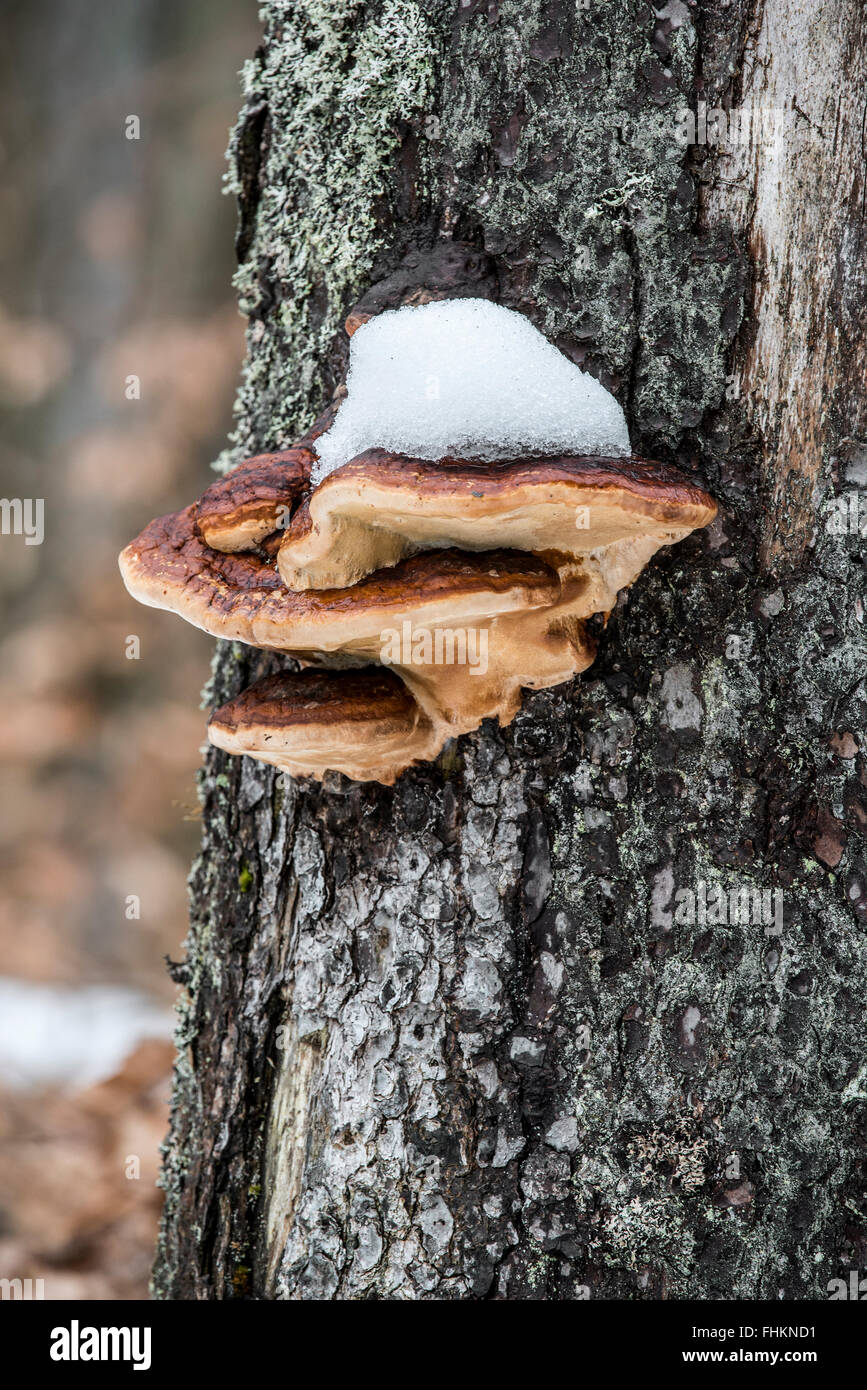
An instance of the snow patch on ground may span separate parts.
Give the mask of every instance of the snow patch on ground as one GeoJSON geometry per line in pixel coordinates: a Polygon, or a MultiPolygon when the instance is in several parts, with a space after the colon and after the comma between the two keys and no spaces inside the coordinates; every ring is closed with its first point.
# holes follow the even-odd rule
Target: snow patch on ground
{"type": "Polygon", "coordinates": [[[331,429],[316,442],[319,460],[314,476],[316,482],[366,449],[378,447],[429,461],[451,456],[491,461],[542,454],[625,456],[631,451],[624,413],[613,396],[592,377],[573,364],[521,314],[478,298],[440,301],[383,313],[359,327],[351,339],[347,396],[331,429]]]}
{"type": "Polygon", "coordinates": [[[173,1024],[172,1012],[134,991],[112,986],[68,987],[0,977],[0,1084],[19,1090],[42,1085],[87,1086],[114,1074],[128,1055],[143,1039],[171,1037],[173,1024]]]}

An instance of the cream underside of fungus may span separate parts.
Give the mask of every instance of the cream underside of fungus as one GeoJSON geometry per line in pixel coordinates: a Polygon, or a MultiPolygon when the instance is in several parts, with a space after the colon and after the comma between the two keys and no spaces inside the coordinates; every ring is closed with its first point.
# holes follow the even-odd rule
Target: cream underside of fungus
{"type": "Polygon", "coordinates": [[[630,583],[658,547],[676,542],[714,515],[714,503],[697,489],[669,484],[648,466],[635,462],[636,481],[617,460],[559,458],[481,465],[456,460],[435,464],[375,449],[367,452],[324,480],[289,527],[278,551],[278,569],[288,588],[341,588],[419,551],[455,545],[472,552],[502,546],[550,557],[563,577],[580,572],[592,577],[600,601],[584,615],[612,606],[618,589],[630,583]]]}
{"type": "Polygon", "coordinates": [[[247,754],[297,775],[321,778],[329,771],[390,784],[410,763],[434,759],[447,741],[493,716],[506,725],[519,709],[522,689],[557,685],[588,667],[595,652],[583,620],[609,610],[655,552],[713,519],[713,499],[674,470],[631,458],[623,414],[611,395],[567,361],[522,317],[482,301],[457,301],[386,314],[358,329],[354,339],[348,399],[290,450],[249,460],[208,489],[199,503],[152,523],[121,555],[121,569],[131,594],[148,605],[169,609],[214,635],[297,656],[305,669],[268,676],[213,713],[208,737],[227,752],[247,754]],[[418,392],[433,378],[435,407],[423,406],[418,392]],[[333,468],[311,491],[310,470],[333,468]]]}
{"type": "Polygon", "coordinates": [[[266,561],[257,556],[220,554],[207,547],[195,532],[194,507],[153,522],[121,555],[120,566],[127,588],[142,604],[170,610],[212,635],[286,653],[308,663],[341,667],[386,663],[399,674],[432,726],[440,731],[440,741],[476,728],[483,718],[511,719],[520,707],[520,689],[554,686],[587,667],[594,654],[580,619],[588,613],[587,584],[583,578],[563,584],[555,570],[538,558],[508,549],[470,555],[455,549],[420,555],[344,590],[291,592],[284,587],[266,561]]]}

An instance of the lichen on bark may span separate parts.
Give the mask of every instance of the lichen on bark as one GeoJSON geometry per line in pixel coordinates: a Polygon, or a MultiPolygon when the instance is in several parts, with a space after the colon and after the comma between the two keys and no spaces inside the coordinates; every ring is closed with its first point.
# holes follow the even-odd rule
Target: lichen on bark
{"type": "Polygon", "coordinates": [[[250,318],[249,349],[239,401],[235,451],[224,463],[256,448],[284,446],[310,423],[310,417],[329,396],[343,365],[339,347],[334,365],[334,343],[351,299],[357,296],[382,247],[394,209],[392,191],[394,154],[401,145],[401,131],[417,124],[430,99],[440,44],[436,26],[416,0],[387,0],[371,7],[360,0],[314,0],[265,6],[266,42],[243,72],[246,103],[229,149],[232,162],[227,188],[242,200],[242,261],[236,277],[240,308],[250,318]]]}
{"type": "MultiPolygon", "coordinates": [[[[862,1037],[867,905],[863,579],[858,536],[834,533],[817,513],[817,538],[800,566],[774,575],[761,567],[757,443],[744,402],[726,399],[727,354],[741,318],[746,261],[724,221],[703,225],[691,156],[671,136],[701,65],[718,83],[738,62],[745,5],[733,5],[729,25],[675,2],[656,13],[643,3],[387,3],[266,6],[266,43],[247,76],[247,103],[234,144],[242,209],[241,297],[252,318],[235,450],[285,443],[329,396],[346,362],[341,317],[359,296],[444,238],[473,249],[482,280],[617,391],[635,443],[702,475],[724,504],[716,526],[656,559],[600,632],[596,666],[568,687],[531,696],[509,730],[486,727],[388,789],[334,781],[321,789],[211,751],[203,773],[204,848],[193,877],[180,1058],[166,1168],[167,1206],[155,1287],[162,1296],[317,1298],[821,1298],[840,1271],[867,1263],[864,1215],[865,1072],[862,1037]],[[682,921],[677,894],[702,884],[782,892],[782,936],[759,923],[682,921]]],[[[270,657],[226,645],[216,659],[210,699],[222,702],[268,668],[270,657]]],[[[829,501],[862,464],[852,441],[825,457],[821,483],[829,501]]]]}

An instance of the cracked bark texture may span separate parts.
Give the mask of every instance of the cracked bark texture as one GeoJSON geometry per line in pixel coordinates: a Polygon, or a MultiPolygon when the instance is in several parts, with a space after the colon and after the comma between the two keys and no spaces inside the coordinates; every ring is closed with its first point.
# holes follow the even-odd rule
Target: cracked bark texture
{"type": "MultiPolygon", "coordinates": [[[[223,462],[288,443],[329,399],[346,369],[345,313],[360,301],[381,309],[424,290],[485,294],[521,311],[619,396],[638,451],[676,462],[721,500],[718,522],[654,561],[601,631],[596,665],[568,686],[531,696],[509,730],[488,725],[387,789],[340,780],[321,788],[211,750],[201,778],[205,842],[193,878],[173,1115],[165,1162],[166,1211],[153,1288],[166,1298],[391,1299],[827,1298],[828,1282],[866,1264],[864,997],[867,990],[867,793],[863,538],[838,520],[867,479],[864,367],[864,18],[858,1],[738,0],[730,5],[579,0],[319,0],[265,5],[265,41],[245,73],[246,99],[232,147],[240,214],[238,288],[251,329],[235,439],[223,462]],[[797,110],[778,147],[686,147],[674,137],[680,107],[717,104],[797,110]],[[688,922],[678,904],[698,886],[779,890],[784,923],[688,922]]],[[[208,701],[220,703],[271,668],[275,658],[228,645],[217,653],[208,701]]]]}

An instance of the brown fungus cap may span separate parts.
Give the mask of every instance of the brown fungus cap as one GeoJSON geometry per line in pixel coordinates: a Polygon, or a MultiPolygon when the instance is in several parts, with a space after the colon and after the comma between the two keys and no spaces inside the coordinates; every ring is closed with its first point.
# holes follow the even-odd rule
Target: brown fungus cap
{"type": "Polygon", "coordinates": [[[286,651],[336,651],[377,637],[384,625],[408,618],[419,624],[489,618],[510,613],[549,608],[561,599],[561,584],[556,571],[535,556],[504,550],[473,554],[454,549],[417,555],[390,569],[367,576],[361,583],[336,591],[288,591],[269,559],[261,551],[229,554],[212,550],[197,533],[194,506],[155,520],[120,554],[120,568],[128,590],[141,603],[171,611],[212,635],[260,647],[286,651]]]}
{"type": "Polygon", "coordinates": [[[541,555],[566,573],[593,557],[600,589],[611,595],[633,579],[656,549],[674,542],[713,519],[717,506],[709,495],[673,468],[635,458],[611,459],[560,456],[486,463],[448,459],[433,463],[372,448],[324,478],[294,516],[278,551],[278,567],[286,585],[292,589],[346,587],[374,570],[393,565],[408,554],[453,545],[473,552],[503,546],[541,555]]]}
{"type": "Polygon", "coordinates": [[[208,487],[197,504],[195,514],[199,532],[208,546],[224,552],[234,552],[252,549],[271,533],[288,525],[291,514],[309,487],[310,471],[315,455],[310,447],[296,446],[290,450],[264,454],[248,459],[208,487]]]}
{"type": "Polygon", "coordinates": [[[284,530],[288,525],[290,517],[310,488],[311,467],[315,461],[314,444],[316,439],[332,425],[339,406],[347,391],[341,387],[330,404],[301,439],[288,449],[260,454],[246,459],[208,487],[197,504],[196,517],[200,534],[209,546],[227,553],[253,549],[272,533],[284,530]]]}
{"type": "Polygon", "coordinates": [[[555,570],[538,557],[508,550],[470,553],[453,549],[415,555],[344,590],[288,591],[263,553],[225,554],[208,548],[196,530],[194,506],[152,522],[119,558],[127,589],[142,603],[171,610],[212,635],[294,654],[308,661],[364,664],[373,660],[395,667],[432,722],[454,734],[468,731],[490,716],[506,724],[518,710],[522,687],[541,688],[562,682],[588,666],[594,654],[581,620],[588,611],[584,577],[563,583],[555,570]]]}
{"type": "Polygon", "coordinates": [[[389,785],[413,762],[432,760],[443,745],[443,736],[434,730],[403,683],[392,672],[376,670],[326,672],[309,670],[273,675],[263,679],[214,712],[207,731],[212,744],[232,754],[246,754],[296,776],[312,776],[321,780],[329,771],[341,772],[357,781],[373,780],[389,785]]]}

